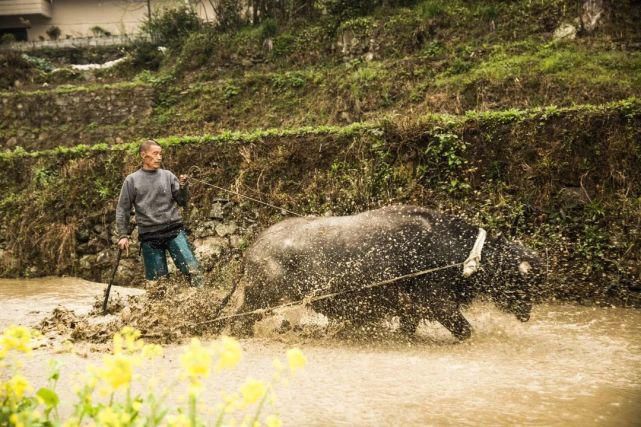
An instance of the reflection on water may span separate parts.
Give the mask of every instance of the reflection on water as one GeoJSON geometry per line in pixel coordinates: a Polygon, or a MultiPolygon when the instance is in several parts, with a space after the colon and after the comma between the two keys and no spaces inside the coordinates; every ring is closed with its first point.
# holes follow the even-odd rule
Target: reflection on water
{"type": "MultiPolygon", "coordinates": [[[[278,409],[287,424],[316,426],[345,425],[640,425],[641,418],[641,310],[582,307],[566,304],[546,304],[535,307],[530,323],[521,323],[488,305],[478,303],[465,313],[475,328],[473,339],[457,345],[439,325],[425,325],[419,330],[420,336],[413,344],[391,339],[381,343],[307,342],[300,345],[308,357],[308,368],[292,382],[278,387],[278,409]]],[[[235,389],[248,376],[267,379],[271,376],[273,358],[282,356],[288,346],[271,339],[256,338],[242,341],[246,357],[238,370],[209,379],[210,390],[235,389]]],[[[74,292],[51,293],[50,286],[42,291],[16,292],[11,285],[35,286],[35,282],[17,282],[12,285],[2,281],[0,285],[0,311],[4,320],[5,313],[25,298],[30,309],[44,311],[54,303],[77,306],[90,291],[83,288],[93,286],[83,281],[73,282],[74,292]]],[[[47,359],[56,358],[65,361],[63,378],[68,382],[73,374],[100,355],[91,353],[87,359],[74,355],[59,355],[41,349],[28,363],[33,369],[30,377],[45,380],[47,359]]],[[[171,378],[177,378],[179,346],[169,346],[163,358],[143,368],[143,378],[152,378],[164,371],[163,384],[171,384],[171,378]]],[[[173,398],[184,391],[176,389],[173,398]]],[[[59,389],[70,389],[64,382],[59,389]]]]}

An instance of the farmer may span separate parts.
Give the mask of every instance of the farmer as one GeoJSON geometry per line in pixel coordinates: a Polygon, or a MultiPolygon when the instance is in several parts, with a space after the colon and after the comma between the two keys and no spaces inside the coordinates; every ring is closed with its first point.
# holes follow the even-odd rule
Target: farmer
{"type": "Polygon", "coordinates": [[[186,206],[188,197],[187,176],[182,174],[179,179],[171,172],[161,168],[162,156],[162,149],[155,140],[147,140],[139,146],[143,164],[141,168],[126,177],[122,187],[116,211],[116,221],[120,250],[129,250],[129,217],[132,206],[134,207],[136,222],[138,227],[146,279],[155,280],[168,274],[166,252],[169,251],[174,263],[190,280],[192,286],[202,287],[202,275],[200,267],[188,243],[178,206],[186,206]]]}

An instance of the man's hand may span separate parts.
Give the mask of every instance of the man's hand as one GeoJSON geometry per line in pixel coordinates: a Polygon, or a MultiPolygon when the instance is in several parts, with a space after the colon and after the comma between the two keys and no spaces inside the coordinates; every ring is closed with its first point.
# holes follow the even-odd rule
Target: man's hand
{"type": "Polygon", "coordinates": [[[129,246],[129,240],[127,237],[123,237],[118,241],[118,245],[121,250],[126,250],[126,254],[128,257],[129,253],[128,254],[129,246]]]}
{"type": "Polygon", "coordinates": [[[179,183],[181,187],[185,186],[187,184],[189,176],[184,174],[180,175],[179,174],[178,180],[179,178],[179,183]]]}

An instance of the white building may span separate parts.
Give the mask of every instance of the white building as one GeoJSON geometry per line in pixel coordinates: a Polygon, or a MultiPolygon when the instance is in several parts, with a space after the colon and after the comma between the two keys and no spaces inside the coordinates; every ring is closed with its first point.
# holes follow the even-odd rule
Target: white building
{"type": "MultiPolygon", "coordinates": [[[[149,8],[153,11],[185,3],[189,4],[189,0],[0,0],[0,34],[12,33],[17,40],[35,41],[49,38],[46,31],[53,27],[59,27],[61,39],[84,37],[95,35],[96,27],[114,35],[130,35],[138,33],[142,24],[148,18],[149,8]]],[[[213,16],[209,2],[195,1],[194,6],[202,18],[208,20],[213,16]]]]}

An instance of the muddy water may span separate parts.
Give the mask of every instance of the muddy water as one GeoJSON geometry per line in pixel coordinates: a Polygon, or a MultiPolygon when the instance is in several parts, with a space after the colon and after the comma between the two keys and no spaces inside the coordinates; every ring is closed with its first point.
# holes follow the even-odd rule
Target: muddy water
{"type": "MultiPolygon", "coordinates": [[[[530,322],[523,324],[485,304],[478,303],[465,312],[475,329],[474,337],[464,344],[455,343],[441,327],[431,324],[421,326],[416,342],[408,343],[389,336],[380,342],[362,340],[355,342],[323,340],[298,342],[308,357],[308,368],[291,382],[277,386],[277,409],[287,424],[316,426],[341,425],[641,425],[641,311],[613,308],[593,308],[562,304],[547,304],[536,306],[530,322]]],[[[66,281],[63,287],[57,278],[40,283],[0,281],[0,320],[15,319],[31,324],[37,316],[32,310],[45,311],[58,302],[79,309],[93,302],[93,293],[103,288],[81,281],[66,281]]],[[[274,337],[263,337],[242,341],[245,357],[239,369],[210,379],[208,399],[213,401],[219,389],[234,390],[248,376],[267,379],[272,375],[272,359],[281,356],[295,341],[284,344],[274,337]]],[[[31,379],[45,381],[47,360],[54,358],[64,362],[62,390],[69,390],[71,378],[101,356],[90,352],[86,357],[41,349],[28,363],[31,379]]],[[[169,346],[163,358],[143,368],[143,379],[155,378],[170,386],[177,377],[180,346],[169,346]]],[[[170,398],[179,401],[182,387],[171,390],[170,398]]]]}

